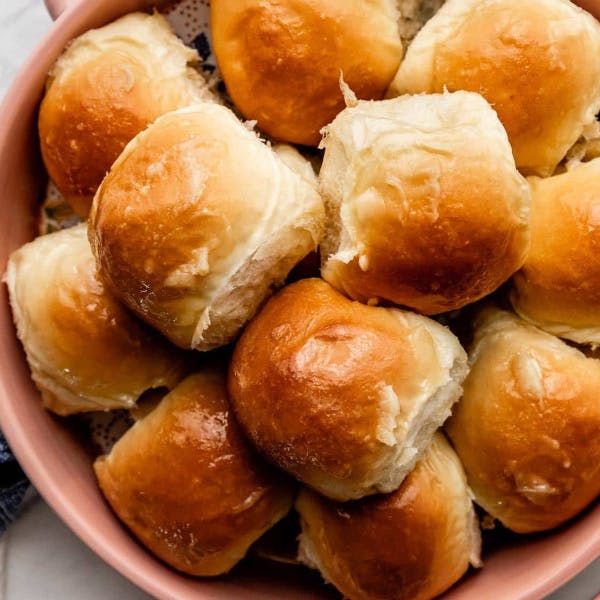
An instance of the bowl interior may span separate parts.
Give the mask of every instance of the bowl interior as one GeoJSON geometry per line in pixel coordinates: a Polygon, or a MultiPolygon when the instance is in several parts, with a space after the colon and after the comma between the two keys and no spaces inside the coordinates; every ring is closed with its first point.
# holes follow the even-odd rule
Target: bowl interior
{"type": "MultiPolygon", "coordinates": [[[[65,423],[43,410],[38,393],[32,383],[22,350],[16,337],[8,304],[6,285],[0,285],[0,424],[24,469],[45,499],[82,540],[115,568],[154,596],[168,599],[278,598],[283,599],[336,597],[335,593],[321,585],[318,577],[298,568],[248,562],[226,577],[209,581],[192,579],[174,572],[144,550],[119,523],[104,501],[97,487],[91,467],[91,458],[84,444],[65,423]]],[[[92,27],[99,26],[129,11],[145,7],[144,0],[83,0],[77,7],[63,16],[26,65],[12,87],[1,110],[0,129],[0,201],[4,217],[0,220],[0,275],[4,272],[9,253],[33,237],[35,228],[35,208],[46,182],[37,147],[36,118],[46,74],[69,39],[92,27]]],[[[485,568],[465,579],[446,595],[453,599],[478,599],[504,597],[513,599],[540,598],[566,581],[600,554],[600,503],[596,504],[569,525],[551,534],[521,537],[509,536],[484,550],[485,568]]],[[[579,4],[600,16],[600,0],[582,0],[579,4]]]]}

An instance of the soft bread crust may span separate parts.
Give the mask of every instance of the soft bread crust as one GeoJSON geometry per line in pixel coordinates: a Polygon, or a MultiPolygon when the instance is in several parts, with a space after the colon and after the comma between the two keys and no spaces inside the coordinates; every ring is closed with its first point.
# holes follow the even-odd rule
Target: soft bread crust
{"type": "Polygon", "coordinates": [[[512,531],[527,533],[551,529],[572,518],[597,497],[600,490],[600,361],[586,357],[583,353],[507,312],[488,308],[476,321],[474,344],[469,355],[471,370],[465,384],[464,394],[446,428],[464,466],[477,503],[512,531]]]}
{"type": "Polygon", "coordinates": [[[61,415],[90,411],[133,407],[142,393],[151,388],[173,387],[182,379],[189,367],[189,357],[139,321],[110,294],[96,274],[95,261],[90,249],[84,224],[66,230],[41,237],[13,252],[8,263],[6,278],[17,333],[24,347],[34,382],[40,390],[46,408],[61,415]]]}
{"type": "Polygon", "coordinates": [[[308,182],[312,186],[318,188],[318,178],[311,162],[302,156],[296,148],[287,144],[279,143],[272,146],[273,150],[278,157],[288,168],[296,173],[308,182]]]}
{"type": "Polygon", "coordinates": [[[453,403],[459,398],[466,369],[466,355],[450,331],[433,321],[421,316],[399,310],[365,306],[347,299],[322,280],[306,279],[289,286],[272,298],[247,328],[236,347],[229,374],[229,388],[233,406],[240,423],[257,448],[272,462],[323,494],[339,501],[396,489],[425,450],[435,431],[448,417],[453,403]]]}
{"type": "Polygon", "coordinates": [[[414,309],[425,314],[435,314],[460,308],[494,291],[522,265],[529,242],[528,217],[530,198],[527,182],[517,172],[506,134],[494,111],[480,95],[465,92],[411,96],[378,102],[359,102],[343,111],[326,130],[324,163],[320,173],[320,187],[328,215],[326,230],[321,249],[323,260],[322,277],[353,299],[372,303],[382,300],[414,309]]]}
{"type": "Polygon", "coordinates": [[[101,273],[126,305],[181,347],[209,350],[232,341],[273,289],[282,283],[292,267],[317,246],[323,229],[324,207],[313,180],[292,170],[230,111],[222,106],[204,103],[163,116],[131,142],[120,157],[98,191],[90,218],[89,236],[101,273]]]}
{"type": "Polygon", "coordinates": [[[338,0],[334,1],[310,0],[213,0],[211,4],[211,28],[215,53],[223,79],[236,106],[246,118],[257,120],[260,129],[276,139],[294,143],[317,146],[321,138],[320,129],[334,118],[345,106],[339,84],[340,74],[362,99],[382,99],[399,66],[403,52],[397,24],[398,12],[394,0],[338,0]]]}
{"type": "Polygon", "coordinates": [[[396,492],[347,504],[336,504],[303,489],[295,505],[301,517],[302,533],[300,540],[299,557],[302,562],[320,571],[325,580],[333,584],[348,598],[355,600],[428,600],[445,591],[465,573],[470,563],[480,567],[480,532],[467,487],[465,475],[458,458],[442,435],[437,433],[422,459],[396,492]]]}
{"type": "Polygon", "coordinates": [[[481,93],[496,110],[507,131],[519,169],[528,174],[550,175],[581,134],[585,125],[592,122],[600,107],[600,25],[593,17],[567,0],[448,0],[435,16],[419,32],[409,49],[388,94],[394,96],[410,93],[467,90],[481,93]]]}
{"type": "Polygon", "coordinates": [[[39,131],[42,153],[48,173],[68,202],[81,216],[87,217],[98,186],[127,143],[157,117],[165,113],[212,97],[202,77],[191,67],[201,61],[196,51],[184,45],[171,30],[165,18],[157,14],[132,13],[98,30],[92,30],[75,39],[57,61],[48,78],[46,94],[41,106],[39,118],[39,131]]]}
{"type": "Polygon", "coordinates": [[[232,416],[227,399],[225,369],[207,367],[185,380],[163,400],[154,411],[133,426],[113,448],[110,454],[97,460],[94,466],[102,491],[115,512],[147,548],[172,567],[191,575],[214,576],[226,573],[243,558],[251,544],[289,512],[293,501],[294,485],[264,463],[248,446],[232,416]]]}
{"type": "Polygon", "coordinates": [[[532,194],[531,229],[531,247],[523,268],[515,275],[511,299],[516,312],[522,317],[548,332],[577,342],[600,344],[600,158],[575,167],[566,173],[545,179],[529,178],[532,194]]]}

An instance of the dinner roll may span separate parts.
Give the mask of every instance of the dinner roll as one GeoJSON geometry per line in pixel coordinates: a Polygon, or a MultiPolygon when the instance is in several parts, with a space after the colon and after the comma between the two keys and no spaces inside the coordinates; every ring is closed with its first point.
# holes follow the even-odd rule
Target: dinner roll
{"type": "Polygon", "coordinates": [[[531,227],[532,244],[523,268],[514,276],[514,288],[511,295],[514,308],[522,317],[548,332],[577,342],[600,344],[600,158],[587,163],[582,164],[563,174],[545,179],[531,178],[532,200],[531,227]]]}
{"type": "Polygon", "coordinates": [[[320,130],[345,106],[339,83],[340,74],[361,98],[382,99],[400,64],[403,52],[397,21],[399,16],[395,0],[211,0],[211,25],[215,54],[228,91],[235,104],[246,118],[257,120],[259,128],[272,137],[288,142],[316,146],[321,139],[320,130]]]}
{"type": "Polygon", "coordinates": [[[449,0],[417,35],[409,49],[389,92],[392,96],[410,93],[468,90],[481,93],[496,110],[507,131],[519,169],[528,174],[550,175],[600,108],[600,26],[594,18],[567,0],[449,0]]]}
{"type": "Polygon", "coordinates": [[[326,581],[336,586],[345,597],[354,600],[428,600],[437,596],[454,584],[468,569],[469,563],[480,567],[480,532],[467,487],[463,469],[454,452],[441,434],[437,434],[423,458],[397,491],[392,494],[339,505],[303,489],[295,505],[301,516],[300,559],[309,566],[318,569],[326,581]]]}
{"type": "Polygon", "coordinates": [[[12,253],[5,276],[18,335],[24,347],[34,381],[41,392],[45,407],[61,415],[90,411],[133,407],[145,390],[162,387],[171,388],[183,378],[189,366],[190,358],[139,321],[117,302],[97,276],[94,258],[89,247],[84,224],[39,238],[12,253]]]}
{"type": "Polygon", "coordinates": [[[190,66],[201,61],[196,51],[187,47],[175,36],[166,20],[158,14],[133,13],[97,30],[89,31],[72,42],[58,60],[48,77],[46,94],[42,103],[39,118],[39,133],[43,158],[48,172],[67,201],[81,216],[86,217],[99,184],[127,143],[157,117],[165,113],[211,97],[204,79],[190,66]]]}
{"type": "Polygon", "coordinates": [[[521,533],[541,531],[556,527],[577,514],[600,494],[600,362],[509,313],[489,308],[476,319],[474,341],[470,354],[471,371],[465,383],[464,395],[446,428],[465,469],[477,503],[509,529],[521,533]]]}
{"type": "Polygon", "coordinates": [[[220,105],[204,103],[163,116],[131,142],[120,157],[98,191],[90,218],[89,236],[102,274],[122,300],[141,317],[182,347],[209,350],[232,341],[275,286],[279,285],[296,263],[317,247],[323,227],[324,211],[314,180],[291,169],[251,131],[239,122],[232,112],[220,105]]]}
{"type": "Polygon", "coordinates": [[[289,512],[293,501],[294,486],[255,455],[242,436],[229,408],[226,390],[225,370],[211,366],[187,378],[166,397],[154,411],[133,426],[115,445],[109,455],[99,458],[94,465],[101,489],[115,512],[146,547],[167,564],[190,575],[213,576],[225,573],[242,559],[253,542],[289,512]]]}
{"type": "Polygon", "coordinates": [[[290,285],[270,300],[245,331],[235,349],[229,376],[229,390],[238,420],[259,451],[281,468],[328,497],[342,501],[396,489],[421,456],[436,430],[448,417],[453,403],[458,400],[466,370],[466,354],[449,330],[428,318],[399,310],[365,306],[347,299],[322,280],[308,279],[290,285]]]}
{"type": "Polygon", "coordinates": [[[414,309],[427,315],[453,310],[475,301],[495,290],[522,265],[529,242],[528,217],[530,198],[527,182],[517,172],[506,134],[495,113],[481,96],[466,91],[450,94],[410,96],[379,102],[358,102],[343,111],[326,130],[324,163],[320,175],[320,186],[328,214],[327,226],[322,246],[323,278],[351,298],[372,303],[382,300],[414,309]]]}

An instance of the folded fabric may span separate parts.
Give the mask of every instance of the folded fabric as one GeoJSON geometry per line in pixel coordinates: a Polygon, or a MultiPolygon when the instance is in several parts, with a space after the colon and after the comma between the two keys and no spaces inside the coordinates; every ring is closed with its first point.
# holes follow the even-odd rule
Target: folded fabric
{"type": "Polygon", "coordinates": [[[1,432],[0,433],[0,535],[2,535],[10,523],[15,520],[19,513],[26,493],[29,486],[29,482],[17,462],[1,432]]]}

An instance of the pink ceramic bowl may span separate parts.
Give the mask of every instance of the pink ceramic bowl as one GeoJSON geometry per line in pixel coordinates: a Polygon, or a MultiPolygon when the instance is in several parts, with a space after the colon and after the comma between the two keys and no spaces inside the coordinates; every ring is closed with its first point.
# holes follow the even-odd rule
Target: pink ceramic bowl
{"type": "MultiPolygon", "coordinates": [[[[331,593],[299,569],[267,568],[255,565],[236,570],[234,575],[214,581],[193,580],[170,570],[139,546],[112,514],[99,492],[91,467],[91,458],[84,447],[62,422],[43,411],[38,394],[31,381],[21,348],[16,338],[7,299],[6,286],[0,287],[0,424],[20,462],[43,497],[80,538],[108,563],[153,596],[164,599],[276,598],[280,599],[329,597],[331,593]]],[[[33,237],[35,206],[41,196],[46,180],[37,149],[36,117],[46,74],[65,45],[74,36],[147,4],[142,0],[45,0],[57,22],[24,67],[9,92],[0,112],[0,200],[3,216],[0,220],[0,274],[4,272],[7,259],[12,251],[33,237]]],[[[484,569],[462,581],[445,597],[478,600],[502,597],[517,600],[541,598],[574,576],[600,554],[600,504],[596,504],[568,526],[549,535],[512,539],[486,552],[484,569]]],[[[583,0],[578,3],[600,18],[600,0],[583,0]]]]}

